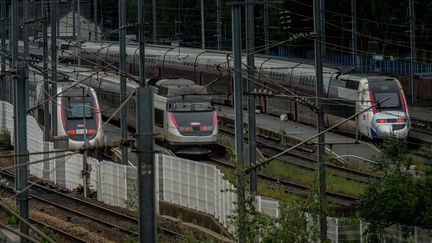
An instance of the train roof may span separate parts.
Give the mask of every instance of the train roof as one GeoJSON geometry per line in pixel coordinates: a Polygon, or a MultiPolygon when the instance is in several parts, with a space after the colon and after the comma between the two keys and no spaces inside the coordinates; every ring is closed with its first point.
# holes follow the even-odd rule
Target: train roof
{"type": "Polygon", "coordinates": [[[356,81],[360,81],[362,79],[367,79],[369,82],[378,81],[395,80],[396,78],[388,76],[377,76],[376,74],[360,73],[352,73],[350,74],[346,74],[339,76],[339,79],[352,80],[356,81]]]}
{"type": "Polygon", "coordinates": [[[170,97],[181,96],[188,95],[207,94],[207,89],[203,86],[195,84],[195,82],[191,80],[181,78],[177,78],[175,79],[162,79],[155,82],[154,86],[158,88],[158,94],[163,96],[170,97]]]}
{"type": "Polygon", "coordinates": [[[193,81],[188,79],[180,78],[176,78],[174,79],[164,79],[158,80],[155,84],[155,86],[164,87],[177,87],[184,86],[193,85],[196,83],[193,81]]]}

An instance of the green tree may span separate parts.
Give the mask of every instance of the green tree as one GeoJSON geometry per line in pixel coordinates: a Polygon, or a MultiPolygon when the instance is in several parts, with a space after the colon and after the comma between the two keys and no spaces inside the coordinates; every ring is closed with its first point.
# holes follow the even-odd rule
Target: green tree
{"type": "Polygon", "coordinates": [[[381,155],[377,160],[378,162],[377,170],[383,175],[382,179],[371,183],[367,189],[359,204],[360,217],[370,224],[368,231],[371,241],[379,241],[378,237],[384,228],[394,224],[398,224],[428,228],[432,227],[432,207],[430,207],[432,200],[432,169],[429,167],[425,174],[418,176],[413,175],[408,170],[412,162],[407,149],[406,142],[402,140],[390,139],[383,143],[381,155]]]}

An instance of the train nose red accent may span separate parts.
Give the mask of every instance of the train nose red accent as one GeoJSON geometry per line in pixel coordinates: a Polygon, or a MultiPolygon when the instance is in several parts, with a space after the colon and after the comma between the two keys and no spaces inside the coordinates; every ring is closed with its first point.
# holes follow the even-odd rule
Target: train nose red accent
{"type": "Polygon", "coordinates": [[[174,127],[178,129],[178,125],[176,120],[172,113],[170,112],[168,112],[168,116],[169,116],[174,126],[174,127]]]}

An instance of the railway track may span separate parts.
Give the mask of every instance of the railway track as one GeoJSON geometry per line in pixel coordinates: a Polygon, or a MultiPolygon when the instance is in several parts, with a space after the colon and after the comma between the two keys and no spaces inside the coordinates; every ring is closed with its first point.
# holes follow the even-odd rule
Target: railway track
{"type": "Polygon", "coordinates": [[[66,242],[73,242],[82,243],[86,242],[85,240],[79,237],[75,236],[60,229],[54,226],[48,225],[40,221],[30,217],[29,220],[31,223],[36,225],[40,227],[38,228],[47,228],[52,231],[66,242]]]}
{"type": "MultiPolygon", "coordinates": [[[[258,178],[271,183],[276,183],[280,185],[284,186],[285,192],[289,192],[298,194],[303,195],[307,195],[312,188],[310,186],[290,181],[285,180],[267,175],[260,172],[257,173],[258,178]]],[[[359,199],[359,198],[351,195],[341,194],[342,193],[327,192],[328,198],[333,202],[341,205],[350,206],[354,205],[359,199]]],[[[227,161],[226,161],[209,156],[210,160],[210,163],[217,164],[230,169],[235,169],[235,166],[227,161]]]]}
{"type": "MultiPolygon", "coordinates": [[[[291,150],[281,157],[282,161],[303,169],[312,171],[316,171],[318,161],[312,157],[312,153],[311,152],[296,150],[291,150]]],[[[351,169],[334,164],[330,163],[326,163],[326,168],[330,170],[333,174],[343,176],[348,179],[359,182],[366,183],[374,179],[378,179],[382,178],[378,175],[351,169]]],[[[279,153],[283,151],[289,147],[286,146],[282,147],[278,142],[267,139],[257,136],[257,144],[262,148],[261,151],[262,154],[270,157],[279,153]]],[[[233,132],[229,129],[220,128],[220,132],[223,132],[233,136],[233,132]]]]}
{"type": "MultiPolygon", "coordinates": [[[[51,206],[65,213],[66,218],[76,217],[80,219],[80,222],[91,222],[107,229],[113,230],[122,234],[123,235],[129,235],[134,237],[138,236],[138,219],[132,216],[121,213],[99,205],[55,190],[41,185],[28,182],[34,184],[29,190],[29,196],[30,202],[35,201],[51,206]]],[[[89,242],[86,240],[63,231],[51,225],[47,225],[34,219],[30,219],[35,223],[49,228],[63,237],[72,241],[73,242],[89,242]]],[[[174,238],[184,237],[181,233],[175,231],[164,227],[158,227],[164,235],[174,238]]],[[[0,171],[0,176],[2,180],[6,179],[10,181],[14,181],[14,175],[8,172],[0,171]]],[[[10,191],[14,189],[9,186],[10,191]]],[[[8,183],[12,185],[14,183],[8,183]]]]}

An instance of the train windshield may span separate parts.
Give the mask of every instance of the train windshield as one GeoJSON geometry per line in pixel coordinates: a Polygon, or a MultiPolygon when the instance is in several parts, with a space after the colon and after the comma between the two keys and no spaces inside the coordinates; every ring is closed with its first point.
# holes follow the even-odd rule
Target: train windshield
{"type": "Polygon", "coordinates": [[[69,105],[69,109],[68,118],[71,119],[81,119],[85,118],[90,119],[92,118],[92,108],[91,103],[72,103],[69,105]]]}
{"type": "Polygon", "coordinates": [[[399,108],[401,107],[399,93],[375,93],[375,98],[376,102],[380,102],[383,101],[380,105],[381,108],[399,108]]]}
{"type": "Polygon", "coordinates": [[[181,97],[171,98],[168,103],[168,111],[175,112],[199,112],[212,111],[213,107],[211,102],[211,98],[205,97],[191,97],[185,96],[187,97],[181,97]]]}
{"type": "Polygon", "coordinates": [[[211,103],[209,102],[205,102],[193,103],[186,102],[182,103],[170,103],[168,106],[169,111],[178,112],[198,111],[211,111],[212,109],[211,103]]]}
{"type": "Polygon", "coordinates": [[[384,81],[374,81],[369,83],[370,88],[374,96],[374,99],[376,103],[383,102],[379,105],[378,109],[383,110],[394,109],[398,110],[402,110],[401,100],[400,93],[400,89],[396,82],[393,80],[388,80],[384,81]]]}

